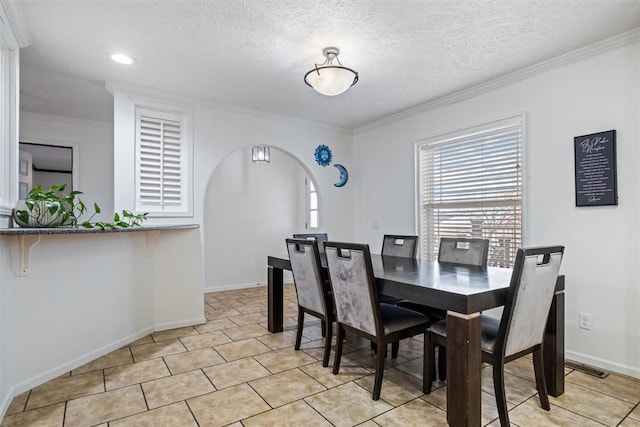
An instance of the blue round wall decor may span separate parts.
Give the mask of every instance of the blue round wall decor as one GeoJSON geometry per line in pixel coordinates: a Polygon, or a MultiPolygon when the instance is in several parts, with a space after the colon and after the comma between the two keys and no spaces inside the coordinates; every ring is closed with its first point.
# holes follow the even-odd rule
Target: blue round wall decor
{"type": "Polygon", "coordinates": [[[321,166],[325,167],[331,163],[332,157],[332,153],[328,146],[324,145],[319,145],[315,151],[315,159],[317,163],[321,166]]]}

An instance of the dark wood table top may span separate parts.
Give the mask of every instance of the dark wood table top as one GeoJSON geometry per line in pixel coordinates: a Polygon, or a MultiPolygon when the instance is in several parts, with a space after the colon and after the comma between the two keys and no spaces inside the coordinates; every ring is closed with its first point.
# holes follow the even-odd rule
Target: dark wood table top
{"type": "MultiPolygon", "coordinates": [[[[461,266],[422,259],[401,258],[371,254],[373,268],[380,293],[396,297],[408,299],[431,306],[464,314],[469,314],[504,305],[511,277],[512,270],[507,268],[461,266]]],[[[291,269],[288,257],[268,256],[268,266],[289,270],[291,269]]],[[[556,291],[564,291],[564,276],[559,276],[556,286],[556,291]]],[[[326,269],[326,259],[321,255],[322,266],[326,269]]]]}

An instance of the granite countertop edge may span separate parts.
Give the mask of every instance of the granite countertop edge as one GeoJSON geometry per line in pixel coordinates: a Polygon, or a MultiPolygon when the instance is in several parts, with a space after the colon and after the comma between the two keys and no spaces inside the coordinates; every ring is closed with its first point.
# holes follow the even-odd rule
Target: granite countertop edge
{"type": "Polygon", "coordinates": [[[0,235],[12,236],[27,235],[44,235],[75,234],[90,234],[111,233],[134,232],[159,231],[167,231],[176,230],[195,229],[200,228],[199,224],[185,224],[183,225],[170,225],[144,226],[125,228],[107,229],[103,230],[95,228],[91,229],[85,228],[61,227],[51,228],[23,228],[19,227],[13,228],[0,228],[0,235]]]}

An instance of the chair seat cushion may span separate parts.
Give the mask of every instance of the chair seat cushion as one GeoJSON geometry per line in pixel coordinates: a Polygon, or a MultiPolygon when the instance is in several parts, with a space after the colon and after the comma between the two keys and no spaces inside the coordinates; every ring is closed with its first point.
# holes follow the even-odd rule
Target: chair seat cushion
{"type": "Polygon", "coordinates": [[[385,335],[387,335],[399,331],[421,325],[426,329],[429,323],[429,319],[424,315],[418,312],[406,308],[395,306],[396,305],[382,303],[380,305],[380,309],[385,335]]]}
{"type": "MultiPolygon", "coordinates": [[[[492,317],[482,315],[480,316],[481,326],[481,340],[482,350],[489,353],[493,353],[496,339],[497,338],[500,320],[492,317]]],[[[434,323],[429,327],[428,331],[441,337],[446,338],[447,334],[446,329],[446,320],[442,320],[434,323]]]]}

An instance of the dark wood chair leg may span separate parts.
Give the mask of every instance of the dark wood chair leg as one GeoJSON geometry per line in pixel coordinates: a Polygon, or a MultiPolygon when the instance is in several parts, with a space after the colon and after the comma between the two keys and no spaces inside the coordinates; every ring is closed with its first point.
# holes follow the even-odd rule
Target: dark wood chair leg
{"type": "Polygon", "coordinates": [[[382,381],[384,369],[385,357],[385,352],[379,351],[378,350],[376,358],[376,366],[374,386],[373,390],[372,399],[375,401],[379,400],[381,392],[382,381]]]}
{"type": "Polygon", "coordinates": [[[343,346],[343,342],[345,334],[344,328],[338,324],[336,340],[337,341],[333,370],[333,375],[338,374],[339,370],[342,352],[343,346]]]}
{"type": "Polygon", "coordinates": [[[434,380],[435,368],[435,347],[431,341],[431,337],[429,332],[425,332],[424,337],[424,348],[423,355],[424,353],[423,366],[423,393],[428,394],[432,391],[432,384],[434,380]]]}
{"type": "Polygon", "coordinates": [[[506,427],[510,426],[507,409],[504,381],[504,360],[494,361],[493,370],[493,377],[496,400],[501,426],[506,427]]]}
{"type": "Polygon", "coordinates": [[[392,358],[394,358],[394,359],[398,357],[399,347],[399,341],[396,341],[392,343],[392,358]]]}
{"type": "Polygon", "coordinates": [[[377,346],[375,342],[371,342],[370,345],[371,350],[375,353],[376,351],[377,353],[377,346]]]}
{"type": "Polygon", "coordinates": [[[321,333],[322,337],[326,337],[327,330],[325,322],[321,322],[321,333]]]}
{"type": "Polygon", "coordinates": [[[544,370],[544,361],[542,348],[537,350],[534,350],[533,355],[534,370],[536,381],[536,385],[539,396],[541,407],[549,412],[550,407],[547,390],[545,377],[544,370]]]}
{"type": "Polygon", "coordinates": [[[446,347],[439,345],[438,348],[438,377],[441,381],[445,381],[446,379],[446,358],[447,360],[446,351],[446,347]]]}
{"type": "Polygon", "coordinates": [[[295,345],[294,347],[296,351],[300,349],[304,320],[304,312],[301,307],[298,307],[298,312],[297,331],[295,345]]]}
{"type": "Polygon", "coordinates": [[[322,366],[327,367],[329,362],[331,346],[332,338],[332,323],[328,318],[321,323],[324,325],[326,330],[325,343],[322,366]]]}

